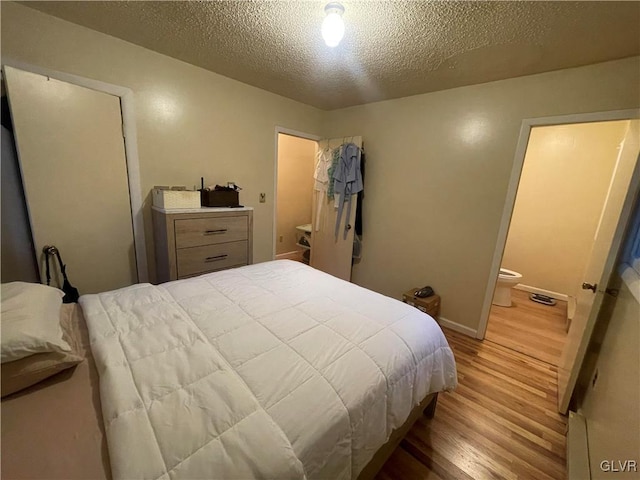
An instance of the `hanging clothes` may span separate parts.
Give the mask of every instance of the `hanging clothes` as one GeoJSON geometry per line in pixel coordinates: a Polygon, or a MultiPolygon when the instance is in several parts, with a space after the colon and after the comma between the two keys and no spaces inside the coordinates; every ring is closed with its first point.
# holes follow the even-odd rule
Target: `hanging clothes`
{"type": "MultiPolygon", "coordinates": [[[[332,150],[331,155],[331,164],[328,171],[328,176],[330,180],[328,189],[327,193],[329,200],[334,200],[334,186],[333,175],[338,164],[340,159],[341,151],[341,146],[332,150]]],[[[337,203],[334,205],[337,207],[337,203]]]]}
{"type": "MultiPolygon", "coordinates": [[[[363,226],[362,213],[364,197],[365,197],[364,189],[357,193],[356,221],[355,222],[355,232],[357,236],[362,236],[363,232],[363,226]]],[[[363,185],[365,180],[366,162],[364,149],[361,149],[361,174],[363,185]]]]}
{"type": "Polygon", "coordinates": [[[327,146],[326,148],[318,150],[316,164],[314,172],[314,191],[316,191],[317,201],[315,231],[319,231],[322,208],[323,203],[325,203],[325,197],[330,187],[334,183],[328,172],[331,166],[332,160],[332,150],[327,146]]]}
{"type": "Polygon", "coordinates": [[[343,234],[343,238],[346,239],[348,234],[353,195],[363,190],[363,184],[360,167],[361,153],[360,148],[351,142],[342,146],[340,158],[337,166],[333,174],[334,186],[335,195],[339,195],[338,202],[338,209],[335,230],[336,241],[339,234],[341,221],[345,203],[347,204],[347,211],[343,234]]]}

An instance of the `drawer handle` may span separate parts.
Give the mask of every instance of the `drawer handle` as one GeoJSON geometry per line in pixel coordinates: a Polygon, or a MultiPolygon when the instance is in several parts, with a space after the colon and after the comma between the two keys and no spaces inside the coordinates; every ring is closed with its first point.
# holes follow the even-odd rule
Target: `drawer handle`
{"type": "Polygon", "coordinates": [[[206,230],[204,233],[204,235],[210,235],[226,233],[227,231],[227,229],[217,229],[213,230],[206,230]]]}
{"type": "Polygon", "coordinates": [[[222,260],[229,256],[227,255],[229,254],[223,254],[219,255],[207,257],[206,256],[205,262],[210,262],[222,260]]]}

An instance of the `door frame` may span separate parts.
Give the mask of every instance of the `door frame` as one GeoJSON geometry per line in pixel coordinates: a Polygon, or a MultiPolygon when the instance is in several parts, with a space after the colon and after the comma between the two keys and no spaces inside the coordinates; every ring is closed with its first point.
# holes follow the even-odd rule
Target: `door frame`
{"type": "Polygon", "coordinates": [[[272,242],[272,260],[276,260],[277,240],[277,209],[278,165],[279,133],[318,142],[324,137],[313,134],[303,132],[279,126],[275,126],[275,140],[274,169],[273,209],[272,220],[273,237],[272,242]]]}
{"type": "MultiPolygon", "coordinates": [[[[136,126],[134,96],[133,91],[129,88],[54,70],[49,68],[28,64],[8,58],[2,58],[2,73],[4,77],[4,65],[51,78],[118,97],[120,101],[123,135],[130,201],[138,283],[145,283],[149,281],[143,212],[143,200],[141,188],[136,126]]],[[[27,203],[27,213],[31,225],[31,212],[27,203]]],[[[37,259],[38,252],[34,252],[37,259]]]]}
{"type": "MultiPolygon", "coordinates": [[[[531,131],[533,127],[596,122],[622,120],[640,119],[640,109],[619,110],[554,116],[524,119],[522,122],[506,196],[501,220],[497,236],[497,241],[486,285],[484,300],[477,331],[476,338],[482,340],[486,333],[493,296],[505,247],[522,171],[531,131]]],[[[633,195],[627,195],[622,212],[627,211],[637,192],[633,195]]],[[[638,186],[633,184],[629,187],[638,190],[638,186]]],[[[610,256],[617,254],[617,252],[611,252],[610,256]]]]}

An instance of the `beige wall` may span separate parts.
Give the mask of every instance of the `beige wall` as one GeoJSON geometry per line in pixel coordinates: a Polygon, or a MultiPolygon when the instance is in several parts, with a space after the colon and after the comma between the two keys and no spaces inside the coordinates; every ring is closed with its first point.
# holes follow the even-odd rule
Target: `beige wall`
{"type": "Polygon", "coordinates": [[[283,134],[278,134],[277,206],[277,223],[276,254],[282,254],[302,249],[296,245],[296,226],[311,223],[313,178],[315,163],[315,154],[317,145],[315,141],[283,134]]]}
{"type": "Polygon", "coordinates": [[[637,479],[640,474],[640,352],[639,344],[640,332],[640,304],[633,296],[626,284],[622,284],[619,295],[615,302],[602,343],[599,347],[599,353],[596,365],[598,377],[594,387],[590,381],[579,412],[586,417],[592,479],[618,478],[623,479],[637,479]],[[600,470],[599,463],[604,460],[635,460],[638,464],[638,473],[605,473],[600,470]]]}
{"type": "Polygon", "coordinates": [[[354,268],[353,280],[364,286],[397,298],[409,287],[430,283],[442,297],[442,317],[477,330],[487,284],[496,280],[489,275],[522,119],[526,118],[620,109],[637,108],[640,104],[640,58],[636,58],[459,88],[332,111],[324,117],[326,133],[331,137],[362,134],[367,155],[367,168],[365,184],[363,258],[354,268]]]}
{"type": "Polygon", "coordinates": [[[540,127],[533,128],[528,145],[502,262],[502,267],[522,273],[523,284],[576,297],[589,258],[594,236],[605,201],[618,154],[618,148],[628,128],[629,121],[619,121],[540,127]]]}
{"type": "Polygon", "coordinates": [[[197,185],[201,176],[205,176],[207,183],[219,183],[231,180],[243,187],[240,199],[243,204],[254,207],[254,260],[258,262],[272,259],[273,249],[274,175],[275,127],[280,126],[310,133],[319,133],[322,111],[230,79],[120,40],[41,13],[24,6],[2,1],[2,57],[130,88],[134,92],[142,191],[145,202],[145,227],[151,278],[155,275],[149,191],[155,185],[197,185]],[[258,203],[259,192],[267,193],[267,203],[258,203]]]}
{"type": "Polygon", "coordinates": [[[354,282],[397,298],[407,287],[429,283],[443,296],[443,316],[475,330],[478,323],[488,277],[522,118],[639,107],[640,101],[640,64],[637,58],[466,87],[327,112],[315,109],[110,37],[12,3],[2,2],[2,56],[131,88],[135,94],[142,190],[147,202],[145,212],[148,252],[153,279],[153,255],[148,191],[155,184],[196,184],[202,174],[210,183],[233,180],[243,187],[241,202],[256,207],[254,257],[256,262],[271,259],[273,248],[275,125],[331,137],[363,135],[367,156],[367,175],[365,187],[363,260],[354,267],[354,282]],[[257,203],[259,192],[267,192],[266,204],[257,203]]]}

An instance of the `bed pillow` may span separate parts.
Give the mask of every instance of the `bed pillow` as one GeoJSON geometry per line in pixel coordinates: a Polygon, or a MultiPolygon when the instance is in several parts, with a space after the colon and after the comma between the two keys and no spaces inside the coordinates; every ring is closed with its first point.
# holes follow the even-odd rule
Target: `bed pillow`
{"type": "Polygon", "coordinates": [[[60,323],[63,334],[63,338],[71,348],[71,352],[53,352],[34,354],[15,361],[8,362],[1,364],[1,396],[4,397],[33,385],[62,371],[71,368],[84,360],[84,351],[79,326],[73,315],[75,310],[80,308],[77,304],[62,305],[60,316],[60,323]]]}
{"type": "Polygon", "coordinates": [[[1,314],[0,318],[1,336],[1,363],[13,361],[38,353],[61,352],[70,352],[70,346],[64,341],[60,321],[63,292],[58,289],[39,284],[20,282],[14,282],[1,285],[1,314]]]}

